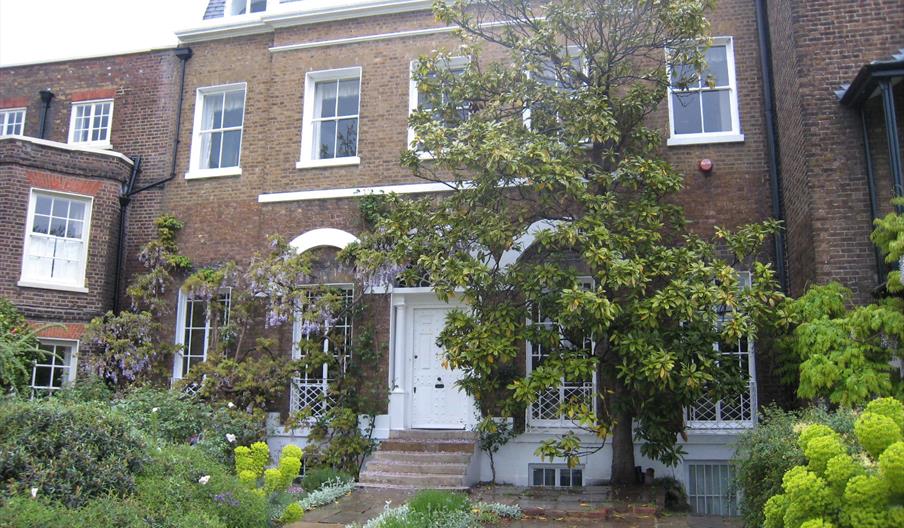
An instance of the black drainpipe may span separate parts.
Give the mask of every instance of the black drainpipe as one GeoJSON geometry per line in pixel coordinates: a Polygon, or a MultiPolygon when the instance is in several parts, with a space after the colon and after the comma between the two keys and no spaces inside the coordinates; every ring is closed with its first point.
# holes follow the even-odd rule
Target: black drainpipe
{"type": "Polygon", "coordinates": [[[47,116],[49,112],[51,101],[55,94],[49,89],[39,90],[40,97],[43,104],[40,121],[39,138],[41,139],[45,139],[46,125],[47,116]]]}
{"type": "Polygon", "coordinates": [[[140,156],[135,158],[132,173],[128,183],[119,199],[120,207],[120,215],[114,284],[114,313],[119,313],[121,306],[121,281],[123,273],[123,263],[125,256],[125,239],[128,207],[133,196],[149,189],[160,186],[174,178],[176,173],[176,160],[181,124],[186,64],[192,55],[192,50],[188,48],[177,48],[173,54],[181,60],[180,83],[179,87],[176,118],[172,151],[172,160],[170,173],[167,177],[147,185],[135,189],[134,185],[140,170],[141,160],[140,156]]]}
{"type": "MultiPolygon", "coordinates": [[[[869,122],[865,105],[860,108],[861,130],[863,137],[865,161],[865,165],[870,201],[870,231],[872,231],[874,222],[878,217],[878,203],[874,171],[868,129],[869,131],[869,122]]],[[[885,263],[882,257],[880,248],[876,245],[872,243],[873,247],[878,281],[880,285],[884,284],[886,275],[885,263]]]]}
{"type": "MultiPolygon", "coordinates": [[[[782,202],[781,175],[778,160],[778,142],[775,118],[774,95],[774,85],[771,48],[767,11],[765,0],[755,0],[757,22],[763,84],[764,107],[772,205],[772,216],[777,220],[784,222],[782,202]]],[[[785,253],[785,225],[774,237],[774,249],[776,260],[776,272],[782,289],[785,293],[789,292],[785,253]]]]}
{"type": "Polygon", "coordinates": [[[133,160],[133,168],[129,180],[123,190],[123,194],[119,197],[120,209],[120,214],[118,226],[118,237],[116,259],[114,271],[114,283],[113,312],[119,314],[121,307],[121,280],[123,272],[123,264],[125,249],[125,241],[128,207],[131,201],[130,194],[140,172],[141,162],[141,156],[136,156],[133,160]]]}

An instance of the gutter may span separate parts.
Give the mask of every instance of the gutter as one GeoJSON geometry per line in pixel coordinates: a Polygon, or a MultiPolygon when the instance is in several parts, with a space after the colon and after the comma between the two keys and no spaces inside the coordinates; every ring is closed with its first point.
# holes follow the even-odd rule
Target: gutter
{"type": "MultiPolygon", "coordinates": [[[[774,101],[774,83],[771,46],[766,0],[755,0],[757,26],[763,84],[764,113],[767,144],[771,197],[772,218],[784,222],[781,177],[778,155],[779,148],[774,101]]],[[[789,290],[786,262],[786,252],[785,229],[783,225],[781,230],[773,236],[776,265],[776,271],[782,291],[787,294],[789,290]]]]}
{"type": "Polygon", "coordinates": [[[125,259],[127,214],[133,196],[150,189],[163,185],[174,178],[176,174],[177,153],[180,141],[179,137],[181,126],[182,109],[184,98],[185,75],[187,62],[192,56],[192,48],[177,48],[173,54],[181,60],[181,67],[179,92],[172,150],[172,157],[170,173],[167,177],[139,188],[133,188],[140,172],[141,160],[140,155],[135,158],[132,172],[128,183],[123,190],[123,194],[119,197],[120,209],[118,232],[118,238],[114,282],[113,312],[118,314],[121,309],[121,299],[123,268],[123,263],[125,259]]]}

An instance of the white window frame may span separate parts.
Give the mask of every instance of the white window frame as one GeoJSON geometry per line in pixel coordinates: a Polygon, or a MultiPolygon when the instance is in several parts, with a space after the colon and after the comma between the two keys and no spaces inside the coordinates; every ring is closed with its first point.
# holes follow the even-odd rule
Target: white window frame
{"type": "Polygon", "coordinates": [[[667,99],[669,122],[669,137],[667,141],[667,146],[695,145],[699,144],[744,142],[744,136],[741,132],[738,99],[738,88],[733,47],[733,36],[721,36],[712,38],[712,46],[726,46],[726,63],[729,80],[729,96],[732,127],[730,131],[676,134],[674,124],[674,112],[672,98],[672,94],[699,90],[674,90],[671,85],[671,67],[668,71],[669,85],[667,93],[667,99]]]}
{"type": "MultiPolygon", "coordinates": [[[[329,409],[334,402],[330,400],[329,389],[329,384],[336,380],[336,376],[330,376],[329,365],[325,363],[322,367],[322,374],[320,378],[312,377],[309,381],[307,377],[296,376],[291,378],[289,412],[294,413],[310,405],[304,402],[305,398],[302,393],[312,392],[323,398],[321,410],[312,409],[312,418],[318,418],[329,409]]],[[[341,326],[345,327],[346,345],[349,349],[344,359],[340,361],[340,375],[344,374],[351,359],[351,348],[354,336],[354,322],[350,314],[346,313],[346,320],[341,326]]],[[[293,324],[292,355],[293,360],[301,359],[301,351],[298,345],[302,339],[300,322],[296,316],[293,324]]],[[[349,301],[353,301],[354,293],[354,285],[346,283],[330,283],[326,284],[309,285],[313,288],[321,287],[341,289],[345,291],[349,301]]],[[[330,354],[330,340],[322,339],[323,352],[330,354]]]]}
{"type": "Polygon", "coordinates": [[[229,176],[241,176],[242,172],[241,165],[242,146],[245,141],[246,115],[248,92],[248,87],[246,82],[233,83],[213,86],[199,87],[196,91],[193,128],[190,155],[189,171],[185,174],[185,179],[194,179],[229,176]],[[203,118],[204,96],[241,89],[244,90],[242,124],[240,128],[242,135],[239,147],[238,165],[234,167],[206,168],[201,168],[201,142],[203,118]]]}
{"type": "MultiPolygon", "coordinates": [[[[345,68],[308,72],[305,76],[302,135],[300,159],[296,164],[296,169],[360,165],[361,108],[363,68],[359,66],[345,68]],[[356,155],[326,159],[314,159],[313,154],[315,99],[315,90],[317,82],[347,80],[358,79],[358,113],[354,116],[358,121],[358,128],[356,140],[356,155]]],[[[322,120],[333,120],[333,118],[326,118],[322,120]]],[[[353,116],[343,116],[343,118],[350,118],[353,116]]]]}
{"type": "Polygon", "coordinates": [[[90,241],[91,221],[93,205],[93,197],[79,194],[61,192],[45,189],[31,188],[24,235],[21,275],[17,285],[21,287],[48,289],[84,293],[89,291],[85,284],[85,280],[90,241]],[[27,271],[36,205],[38,195],[56,197],[83,202],[85,206],[85,214],[83,222],[83,251],[81,257],[80,279],[73,282],[57,280],[30,275],[27,271]]]}
{"type": "MultiPolygon", "coordinates": [[[[729,469],[727,489],[722,487],[722,491],[731,492],[724,495],[697,493],[701,486],[705,489],[708,483],[705,470],[702,476],[695,479],[695,489],[693,494],[691,488],[691,466],[720,468],[725,467],[734,468],[730,460],[685,460],[685,487],[688,497],[688,502],[694,515],[713,516],[740,516],[740,498],[737,492],[732,490],[731,486],[732,472],[737,472],[735,467],[733,471],[729,469]],[[727,500],[728,511],[723,508],[718,512],[706,513],[706,506],[708,502],[716,500],[727,500]],[[699,511],[697,507],[702,504],[704,511],[699,511]]],[[[699,475],[698,471],[695,471],[695,476],[699,475]]],[[[720,483],[724,482],[720,478],[720,483]]]]}
{"type": "Polygon", "coordinates": [[[23,107],[17,108],[6,108],[0,109],[0,137],[5,137],[15,135],[24,135],[25,123],[27,108],[23,107]],[[6,131],[13,115],[19,114],[21,112],[21,123],[19,133],[9,134],[6,131]]]}
{"type": "MultiPolygon", "coordinates": [[[[175,336],[175,344],[180,346],[179,350],[174,354],[174,359],[172,375],[172,380],[176,381],[184,378],[183,366],[186,325],[185,318],[189,300],[195,300],[184,291],[180,289],[178,296],[176,335],[175,336]]],[[[208,358],[211,332],[213,327],[210,318],[210,302],[207,300],[205,308],[205,321],[203,347],[201,362],[205,362],[208,358]]],[[[231,297],[232,293],[231,288],[225,288],[219,291],[218,295],[221,296],[225,294],[229,296],[229,300],[225,304],[226,320],[228,324],[232,302],[231,297]]],[[[193,357],[199,354],[192,354],[193,357]]]]}
{"type": "Polygon", "coordinates": [[[582,488],[586,486],[586,470],[584,465],[580,465],[570,468],[565,464],[534,464],[532,463],[528,465],[528,481],[530,487],[553,488],[561,489],[582,488]],[[552,487],[545,484],[534,484],[534,470],[555,470],[555,483],[552,487]],[[561,485],[561,475],[562,471],[576,471],[581,471],[581,486],[576,486],[572,485],[568,486],[561,485]]]}
{"type": "MultiPolygon", "coordinates": [[[[419,92],[417,83],[415,79],[414,74],[418,64],[419,60],[411,60],[409,67],[409,117],[417,110],[419,103],[419,92]]],[[[407,140],[408,148],[416,152],[419,158],[429,160],[435,158],[432,154],[422,151],[418,151],[415,147],[416,138],[414,129],[410,125],[407,129],[407,140]]],[[[441,65],[443,68],[450,69],[461,67],[467,67],[471,61],[471,56],[456,56],[444,61],[441,65]]]]}
{"type": "MultiPolygon", "coordinates": [[[[573,421],[562,415],[555,419],[542,419],[533,417],[533,407],[539,402],[534,402],[525,409],[527,424],[533,428],[540,428],[573,429],[578,427],[573,421]]],[[[598,411],[597,407],[598,377],[597,372],[594,372],[588,388],[587,382],[583,382],[582,390],[589,390],[592,402],[592,410],[595,416],[598,411]]],[[[533,357],[533,344],[528,340],[526,344],[526,372],[529,377],[533,369],[532,361],[533,357]]],[[[563,378],[558,388],[560,403],[565,401],[566,382],[563,378]]],[[[595,281],[590,277],[579,277],[578,281],[581,285],[593,287],[595,281]]],[[[596,343],[592,338],[590,344],[591,355],[594,354],[596,343]]],[[[528,320],[526,324],[541,324],[536,321],[528,320]]]]}
{"type": "Polygon", "coordinates": [[[29,385],[33,398],[40,392],[47,394],[51,393],[74,382],[77,375],[77,362],[79,345],[79,341],[75,340],[51,338],[38,338],[39,344],[44,345],[68,347],[68,358],[64,356],[62,365],[56,365],[55,359],[51,365],[44,364],[40,364],[36,361],[32,362],[31,371],[31,375],[29,385]],[[52,368],[51,381],[56,374],[56,370],[64,370],[64,380],[61,387],[52,387],[52,381],[50,386],[35,386],[37,370],[39,366],[52,368]]]}
{"type": "Polygon", "coordinates": [[[250,10],[252,0],[228,0],[224,9],[224,17],[243,17],[251,15],[259,16],[267,12],[270,8],[270,2],[273,0],[266,0],[266,5],[264,11],[252,12],[250,10]],[[245,9],[245,13],[239,14],[233,14],[233,9],[238,4],[244,4],[245,9]]]}
{"type": "MultiPolygon", "coordinates": [[[[70,121],[69,128],[68,143],[83,146],[105,149],[112,149],[111,141],[114,112],[114,101],[111,97],[106,99],[101,99],[72,102],[70,110],[70,121]],[[89,120],[89,124],[93,123],[98,105],[109,103],[110,107],[109,120],[106,129],[106,140],[97,140],[77,141],[76,134],[77,108],[84,106],[90,106],[89,120]]],[[[92,129],[89,125],[89,135],[92,129]]]]}
{"type": "MultiPolygon", "coordinates": [[[[688,429],[699,430],[727,430],[748,429],[754,427],[757,421],[758,402],[756,378],[756,353],[755,340],[748,337],[747,342],[748,389],[746,394],[738,394],[734,399],[749,397],[750,419],[735,420],[723,418],[723,399],[712,403],[707,399],[706,404],[713,404],[715,418],[710,420],[694,419],[695,415],[693,407],[685,409],[685,421],[688,429]]],[[[738,272],[739,280],[739,286],[744,289],[752,284],[752,273],[748,271],[738,272]]],[[[719,351],[733,360],[742,353],[735,350],[729,351],[720,351],[721,346],[718,342],[713,344],[713,349],[719,351]]],[[[724,317],[731,317],[727,313],[724,317]]]]}

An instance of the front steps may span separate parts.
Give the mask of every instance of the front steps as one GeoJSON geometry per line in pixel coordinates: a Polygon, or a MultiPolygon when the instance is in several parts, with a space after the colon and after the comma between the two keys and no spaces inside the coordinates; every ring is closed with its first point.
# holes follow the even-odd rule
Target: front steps
{"type": "Polygon", "coordinates": [[[389,439],[382,442],[372,457],[366,464],[359,477],[359,486],[366,487],[405,489],[468,489],[465,480],[468,467],[476,446],[476,434],[472,432],[457,431],[410,430],[408,431],[391,431],[389,439]]]}

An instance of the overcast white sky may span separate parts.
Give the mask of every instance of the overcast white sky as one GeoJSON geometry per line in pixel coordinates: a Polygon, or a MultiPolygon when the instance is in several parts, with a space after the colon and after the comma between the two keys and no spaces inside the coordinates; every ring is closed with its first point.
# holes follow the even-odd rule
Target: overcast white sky
{"type": "Polygon", "coordinates": [[[195,26],[200,23],[208,0],[0,0],[0,66],[120,53],[176,45],[174,31],[195,26]]]}

